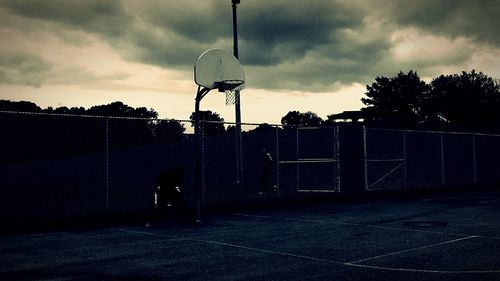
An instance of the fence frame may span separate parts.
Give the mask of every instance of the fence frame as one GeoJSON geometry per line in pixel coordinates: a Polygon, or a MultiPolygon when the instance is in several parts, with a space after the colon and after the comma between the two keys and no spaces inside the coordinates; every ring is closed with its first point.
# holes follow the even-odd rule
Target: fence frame
{"type": "Polygon", "coordinates": [[[339,126],[335,126],[331,127],[296,127],[296,136],[295,159],[291,160],[279,160],[277,164],[296,165],[296,185],[295,190],[299,193],[339,193],[341,188],[340,183],[340,156],[339,152],[340,148],[340,139],[339,126]],[[300,130],[323,130],[325,129],[329,129],[333,130],[333,140],[332,138],[333,146],[332,157],[328,158],[327,157],[313,158],[304,158],[300,157],[300,130]],[[311,187],[304,187],[300,185],[300,164],[313,164],[316,163],[332,163],[334,166],[335,179],[331,188],[323,189],[311,187]]]}
{"type": "Polygon", "coordinates": [[[441,180],[440,184],[444,186],[444,185],[448,184],[446,178],[446,162],[444,152],[445,154],[446,145],[445,136],[452,135],[470,136],[471,140],[472,170],[472,179],[470,183],[478,184],[477,171],[476,137],[480,136],[495,137],[500,137],[500,135],[494,134],[460,132],[432,131],[425,131],[401,129],[368,128],[363,125],[364,175],[364,180],[365,190],[368,191],[380,190],[382,189],[372,188],[375,186],[381,181],[389,176],[401,167],[403,168],[403,189],[408,188],[407,179],[408,168],[407,167],[407,133],[414,133],[439,134],[440,174],[441,180]],[[402,140],[403,154],[401,159],[370,159],[367,144],[369,141],[369,137],[367,133],[369,130],[374,131],[379,131],[398,132],[402,133],[402,140]],[[369,162],[394,162],[399,162],[401,163],[374,182],[370,184],[368,178],[370,167],[369,162]]]}

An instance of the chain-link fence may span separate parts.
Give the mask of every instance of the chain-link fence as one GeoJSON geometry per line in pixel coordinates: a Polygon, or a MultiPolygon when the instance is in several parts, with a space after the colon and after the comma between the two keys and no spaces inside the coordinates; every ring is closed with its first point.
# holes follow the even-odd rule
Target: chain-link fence
{"type": "Polygon", "coordinates": [[[340,188],[339,175],[339,158],[338,127],[326,128],[295,128],[276,125],[258,124],[242,124],[242,162],[238,164],[243,166],[244,173],[240,179],[237,178],[236,150],[237,146],[234,128],[230,123],[227,132],[220,134],[207,134],[207,127],[218,123],[206,122],[202,124],[202,164],[201,173],[202,197],[205,204],[238,199],[273,198],[293,195],[304,192],[338,192],[340,188]]]}
{"type": "Polygon", "coordinates": [[[71,219],[81,217],[98,217],[103,215],[148,214],[158,205],[159,187],[180,187],[187,208],[193,210],[200,198],[202,208],[262,199],[267,200],[344,192],[359,192],[358,185],[365,190],[424,188],[473,183],[500,183],[500,136],[495,135],[368,129],[352,125],[310,128],[262,124],[242,124],[242,162],[237,164],[237,146],[234,123],[201,122],[200,173],[196,174],[194,130],[190,120],[169,120],[13,112],[0,112],[0,129],[2,133],[0,140],[0,220],[14,222],[23,218],[46,220],[71,219]],[[195,185],[197,176],[200,180],[200,189],[195,185]],[[242,166],[244,173],[240,176],[238,165],[242,166]]]}
{"type": "Polygon", "coordinates": [[[393,189],[441,187],[483,183],[488,184],[500,182],[500,135],[464,133],[399,130],[375,129],[364,129],[365,159],[365,190],[382,190],[393,189]]]}
{"type": "MultiPolygon", "coordinates": [[[[0,129],[2,133],[0,144],[1,220],[14,221],[24,218],[57,219],[134,213],[146,214],[152,211],[158,198],[158,186],[175,184],[181,186],[184,199],[190,209],[194,208],[197,198],[196,178],[194,156],[194,128],[189,120],[160,120],[154,119],[14,112],[0,112],[0,129]]],[[[338,128],[296,128],[262,124],[242,124],[242,164],[244,174],[238,178],[236,156],[237,147],[234,124],[218,122],[201,122],[201,169],[200,174],[202,207],[262,198],[271,199],[306,192],[339,192],[338,128]]]]}
{"type": "Polygon", "coordinates": [[[176,166],[184,166],[185,155],[189,150],[182,134],[168,138],[157,131],[154,122],[168,122],[168,120],[155,121],[146,119],[26,113],[2,112],[0,116],[0,128],[2,136],[0,140],[0,180],[1,184],[0,209],[0,220],[15,222],[19,219],[26,218],[46,220],[54,220],[81,217],[99,216],[104,214],[145,213],[149,212],[154,204],[154,191],[162,174],[176,166]]]}

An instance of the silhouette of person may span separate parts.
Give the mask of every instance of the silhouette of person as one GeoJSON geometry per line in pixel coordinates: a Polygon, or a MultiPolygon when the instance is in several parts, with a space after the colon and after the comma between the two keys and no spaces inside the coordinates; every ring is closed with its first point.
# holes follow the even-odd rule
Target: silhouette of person
{"type": "Polygon", "coordinates": [[[182,167],[178,166],[175,169],[168,171],[161,175],[157,188],[155,192],[156,204],[157,209],[163,209],[171,207],[181,207],[183,203],[183,171],[182,167]]]}
{"type": "Polygon", "coordinates": [[[265,148],[262,148],[261,157],[262,165],[261,186],[261,190],[258,195],[264,195],[271,192],[272,191],[271,170],[273,160],[271,156],[266,150],[265,148]]]}
{"type": "Polygon", "coordinates": [[[152,222],[154,222],[163,216],[168,214],[172,215],[173,214],[183,216],[187,212],[189,212],[184,198],[183,189],[183,167],[177,165],[174,169],[166,171],[159,178],[157,187],[154,192],[154,207],[152,211],[151,216],[146,223],[146,227],[150,227],[152,222]]]}

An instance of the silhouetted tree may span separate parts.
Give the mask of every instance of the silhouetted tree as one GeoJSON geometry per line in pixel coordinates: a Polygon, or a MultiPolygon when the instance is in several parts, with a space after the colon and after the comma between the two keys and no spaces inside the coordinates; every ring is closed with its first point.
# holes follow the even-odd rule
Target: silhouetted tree
{"type": "Polygon", "coordinates": [[[43,112],[47,113],[66,114],[81,115],[85,115],[87,112],[85,108],[81,107],[73,107],[69,108],[65,106],[61,107],[55,108],[49,107],[48,108],[43,110],[43,112]]]}
{"type": "Polygon", "coordinates": [[[236,132],[236,126],[234,125],[228,125],[226,129],[226,133],[231,134],[237,133],[236,132]]]}
{"type": "Polygon", "coordinates": [[[108,142],[110,150],[154,143],[156,141],[169,141],[178,140],[182,135],[185,129],[178,121],[170,120],[157,120],[158,114],[152,109],[148,109],[144,107],[134,108],[119,102],[103,105],[94,106],[88,110],[82,107],[73,107],[69,108],[65,106],[54,108],[50,107],[43,109],[31,102],[17,102],[0,100],[0,111],[35,112],[62,114],[70,116],[64,117],[53,115],[25,115],[1,114],[0,127],[3,136],[0,141],[4,149],[0,154],[0,163],[15,161],[20,161],[36,159],[53,159],[74,155],[94,153],[105,151],[108,142]],[[106,122],[101,118],[84,118],[72,115],[86,115],[109,116],[118,118],[108,118],[106,122]]]}
{"type": "Polygon", "coordinates": [[[302,113],[302,126],[307,127],[314,127],[319,126],[321,125],[323,121],[316,113],[309,111],[308,112],[302,113]]]}
{"type": "Polygon", "coordinates": [[[120,102],[115,102],[105,105],[94,106],[87,110],[86,114],[91,115],[121,117],[127,117],[130,119],[120,119],[114,118],[108,119],[108,129],[110,148],[113,149],[147,144],[153,142],[154,136],[154,119],[156,119],[158,115],[153,109],[147,109],[144,107],[134,108],[120,102]]]}
{"type": "Polygon", "coordinates": [[[185,127],[179,121],[175,120],[160,120],[155,123],[154,129],[156,140],[159,142],[169,141],[173,141],[181,139],[185,130],[185,127]]]}
{"type": "MultiPolygon", "coordinates": [[[[0,141],[0,148],[2,148],[0,162],[19,162],[31,160],[52,159],[57,159],[75,155],[94,153],[105,150],[105,126],[103,121],[95,118],[67,117],[63,117],[51,115],[11,114],[4,114],[0,120],[0,126],[3,136],[0,141]]],[[[52,113],[69,113],[70,109],[66,107],[61,107],[57,109],[49,108],[43,110],[35,104],[30,102],[21,102],[1,101],[0,103],[2,108],[8,107],[10,110],[19,112],[52,113]]]]}
{"type": "Polygon", "coordinates": [[[281,124],[284,125],[295,126],[299,126],[301,123],[301,113],[298,111],[289,111],[285,116],[281,118],[281,124]]]}
{"type": "Polygon", "coordinates": [[[274,126],[272,126],[267,123],[261,123],[263,124],[259,124],[259,126],[254,129],[249,131],[249,132],[258,133],[269,133],[276,132],[276,127],[274,126]]]}
{"type": "Polygon", "coordinates": [[[94,106],[87,110],[87,114],[93,115],[108,116],[130,117],[137,118],[158,118],[158,113],[152,109],[148,109],[144,107],[133,108],[120,102],[114,102],[109,104],[105,105],[94,106]]]}
{"type": "Polygon", "coordinates": [[[491,78],[481,72],[477,72],[473,69],[470,73],[464,72],[460,74],[448,75],[442,75],[434,79],[431,83],[432,88],[428,96],[425,101],[424,108],[427,120],[433,122],[446,122],[453,125],[460,126],[489,127],[496,126],[500,120],[500,85],[491,78]]]}
{"type": "Polygon", "coordinates": [[[417,72],[411,70],[407,73],[399,72],[396,76],[391,78],[383,77],[376,77],[374,83],[367,85],[365,94],[368,98],[362,98],[362,102],[369,107],[363,109],[370,120],[390,121],[406,125],[413,125],[425,119],[422,113],[422,107],[425,95],[429,92],[430,87],[418,76],[417,72]]]}
{"type": "MultiPolygon", "coordinates": [[[[217,113],[208,110],[206,111],[201,111],[199,112],[200,116],[199,116],[202,126],[205,135],[210,136],[225,133],[225,128],[223,123],[224,119],[217,113]]],[[[195,116],[195,112],[193,112],[190,117],[191,122],[191,126],[194,126],[195,116]]]]}
{"type": "Polygon", "coordinates": [[[286,126],[307,127],[314,127],[319,126],[322,124],[322,120],[317,114],[310,111],[303,113],[302,113],[298,111],[289,111],[281,120],[281,124],[286,126]]]}
{"type": "Polygon", "coordinates": [[[20,101],[18,102],[6,100],[0,100],[0,111],[6,111],[27,112],[41,112],[42,110],[39,106],[34,103],[26,101],[20,101]]]}

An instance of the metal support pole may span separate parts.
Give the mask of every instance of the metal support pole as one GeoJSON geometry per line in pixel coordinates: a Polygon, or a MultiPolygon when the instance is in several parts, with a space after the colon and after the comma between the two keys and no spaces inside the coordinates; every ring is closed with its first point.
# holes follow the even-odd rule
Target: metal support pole
{"type": "Polygon", "coordinates": [[[199,90],[195,102],[195,160],[195,190],[196,206],[194,222],[196,223],[200,223],[201,219],[200,208],[201,210],[200,201],[200,192],[201,178],[200,172],[201,174],[200,143],[200,126],[199,107],[201,99],[199,90]]]}
{"type": "Polygon", "coordinates": [[[106,209],[106,213],[109,213],[110,209],[109,198],[109,151],[109,118],[106,118],[105,121],[105,172],[105,177],[106,183],[105,181],[106,192],[105,199],[106,209]]]}
{"type": "Polygon", "coordinates": [[[296,190],[299,190],[300,188],[299,181],[300,183],[300,164],[299,159],[300,161],[299,154],[299,127],[296,127],[296,157],[297,161],[296,166],[296,190]]]}
{"type": "Polygon", "coordinates": [[[404,175],[404,188],[407,188],[407,159],[406,142],[406,132],[403,132],[403,155],[404,167],[403,173],[404,171],[403,177],[404,175]]]}
{"type": "Polygon", "coordinates": [[[199,111],[200,111],[200,103],[202,99],[210,90],[210,89],[198,87],[197,95],[195,101],[195,163],[195,192],[196,208],[195,212],[194,223],[197,224],[201,223],[201,203],[202,181],[201,177],[202,177],[201,148],[201,141],[200,137],[201,131],[199,111]]]}
{"type": "MultiPolygon", "coordinates": [[[[238,191],[241,191],[243,184],[243,176],[242,145],[241,122],[240,90],[235,90],[235,123],[236,135],[236,187],[238,191]]],[[[239,59],[238,41],[237,22],[237,5],[241,1],[237,0],[232,0],[233,29],[233,53],[236,58],[239,59]]]]}
{"type": "Polygon", "coordinates": [[[341,179],[340,175],[341,169],[340,154],[339,150],[340,150],[340,132],[339,126],[336,126],[334,130],[334,140],[335,144],[334,151],[334,158],[336,161],[336,191],[340,193],[341,179]]]}
{"type": "Polygon", "coordinates": [[[232,1],[232,9],[233,29],[233,53],[236,58],[239,59],[238,41],[237,24],[237,4],[240,2],[238,1],[232,1]]]}
{"type": "Polygon", "coordinates": [[[472,135],[472,147],[473,165],[473,181],[475,185],[477,182],[477,171],[476,154],[476,140],[475,135],[472,135]]]}
{"type": "Polygon", "coordinates": [[[367,131],[365,126],[363,126],[363,144],[364,162],[364,178],[365,190],[368,190],[368,168],[367,149],[367,131]]]}
{"type": "Polygon", "coordinates": [[[443,186],[445,183],[445,168],[444,151],[444,137],[442,133],[440,136],[440,144],[441,150],[440,148],[441,154],[441,182],[443,186]]]}
{"type": "Polygon", "coordinates": [[[280,169],[279,165],[280,160],[279,155],[279,127],[277,126],[275,126],[276,132],[276,155],[275,159],[276,171],[276,194],[278,198],[280,195],[280,169]]]}
{"type": "Polygon", "coordinates": [[[200,204],[202,207],[205,203],[205,194],[206,184],[205,165],[206,161],[205,160],[206,153],[205,152],[205,132],[206,124],[208,123],[202,122],[204,123],[200,122],[200,134],[201,138],[200,141],[201,149],[200,147],[201,152],[200,163],[201,161],[200,167],[201,171],[200,172],[201,176],[200,189],[200,204]]]}

